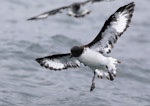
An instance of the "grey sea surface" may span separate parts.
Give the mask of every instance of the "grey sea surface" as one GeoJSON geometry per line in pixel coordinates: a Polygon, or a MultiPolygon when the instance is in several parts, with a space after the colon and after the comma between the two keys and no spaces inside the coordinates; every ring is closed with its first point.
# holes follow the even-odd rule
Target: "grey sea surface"
{"type": "Polygon", "coordinates": [[[100,30],[107,18],[121,6],[133,1],[133,0],[117,0],[110,2],[95,3],[86,7],[92,10],[91,14],[83,18],[76,19],[63,14],[59,14],[50,17],[45,20],[33,21],[27,21],[26,19],[45,11],[69,4],[77,0],[1,0],[0,5],[0,71],[0,106],[150,106],[150,55],[149,57],[150,49],[150,4],[150,0],[135,0],[135,11],[130,26],[124,34],[119,39],[115,47],[109,55],[122,61],[122,65],[119,65],[117,78],[113,81],[109,81],[105,79],[100,79],[96,78],[96,87],[94,91],[89,92],[93,73],[88,67],[82,67],[78,69],[71,69],[55,72],[42,67],[34,61],[37,58],[58,53],[65,53],[69,52],[72,46],[86,44],[95,38],[95,37],[100,30]]]}

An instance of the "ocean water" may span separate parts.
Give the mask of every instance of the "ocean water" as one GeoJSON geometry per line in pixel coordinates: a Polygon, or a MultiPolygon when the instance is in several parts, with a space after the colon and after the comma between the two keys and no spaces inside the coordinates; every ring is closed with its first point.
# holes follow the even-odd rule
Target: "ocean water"
{"type": "Polygon", "coordinates": [[[60,14],[52,16],[45,20],[33,21],[26,21],[26,19],[45,11],[69,4],[77,0],[5,0],[1,0],[0,7],[1,7],[0,14],[0,86],[0,106],[150,106],[150,55],[149,57],[150,49],[150,20],[150,11],[149,0],[135,0],[135,11],[130,26],[118,41],[110,56],[114,57],[122,61],[122,65],[119,65],[118,74],[117,78],[113,81],[109,81],[105,79],[100,79],[96,78],[96,87],[94,91],[90,93],[90,89],[93,72],[87,67],[82,67],[76,70],[71,69],[55,72],[44,68],[35,62],[35,59],[41,57],[57,53],[64,53],[68,52],[72,46],[85,44],[93,40],[103,25],[106,19],[120,7],[132,1],[133,0],[117,0],[110,2],[95,3],[87,7],[92,10],[91,14],[83,18],[77,19],[69,17],[64,14],[60,14]]]}

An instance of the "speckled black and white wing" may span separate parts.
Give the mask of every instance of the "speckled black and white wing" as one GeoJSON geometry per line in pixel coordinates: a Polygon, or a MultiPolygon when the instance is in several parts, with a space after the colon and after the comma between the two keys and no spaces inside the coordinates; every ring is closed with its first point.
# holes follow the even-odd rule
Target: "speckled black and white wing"
{"type": "Polygon", "coordinates": [[[51,70],[56,70],[54,71],[59,70],[71,68],[76,68],[80,67],[80,63],[76,58],[72,57],[70,59],[70,55],[72,54],[68,53],[66,54],[59,54],[48,56],[41,58],[37,58],[36,61],[42,66],[51,70]]]}
{"type": "Polygon", "coordinates": [[[54,15],[58,13],[62,13],[63,11],[62,10],[70,8],[70,6],[66,6],[62,7],[52,10],[42,13],[39,15],[32,17],[26,20],[34,20],[43,19],[49,17],[49,16],[54,15]]]}
{"type": "Polygon", "coordinates": [[[118,39],[129,26],[129,24],[131,21],[132,15],[134,11],[134,6],[135,6],[134,2],[132,2],[124,6],[119,8],[115,13],[110,16],[108,20],[107,19],[104,25],[99,33],[95,39],[90,43],[84,46],[86,46],[92,48],[96,48],[96,50],[102,53],[107,53],[111,52],[111,50],[116,42],[117,42],[118,39]]]}

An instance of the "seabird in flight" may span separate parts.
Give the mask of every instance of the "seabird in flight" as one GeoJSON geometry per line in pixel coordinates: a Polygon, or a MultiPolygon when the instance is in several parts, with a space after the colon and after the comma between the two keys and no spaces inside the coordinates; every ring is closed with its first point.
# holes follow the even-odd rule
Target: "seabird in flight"
{"type": "Polygon", "coordinates": [[[97,74],[98,78],[106,78],[112,81],[116,76],[117,72],[117,68],[116,65],[122,62],[119,61],[119,60],[112,57],[104,56],[109,53],[110,53],[115,44],[120,36],[124,33],[129,26],[134,10],[134,6],[135,6],[134,2],[132,2],[128,4],[119,8],[116,12],[109,17],[104,24],[101,30],[98,34],[93,41],[85,45],[79,46],[75,46],[71,48],[70,53],[60,54],[55,54],[53,55],[40,58],[37,58],[36,61],[42,66],[51,70],[56,70],[54,71],[72,68],[77,68],[81,66],[81,64],[85,64],[83,65],[87,66],[92,69],[94,74],[90,91],[94,91],[93,90],[95,87],[94,79],[97,74]]]}
{"type": "MultiPolygon", "coordinates": [[[[64,10],[69,10],[67,13],[68,16],[72,16],[77,18],[82,17],[83,17],[88,14],[90,14],[91,10],[86,10],[81,8],[81,6],[83,6],[87,4],[88,3],[94,3],[100,1],[98,2],[103,1],[107,1],[105,0],[87,0],[83,2],[77,2],[67,6],[65,6],[55,9],[42,13],[36,16],[32,17],[26,20],[33,20],[44,19],[52,15],[54,15],[58,13],[63,13],[64,10]]],[[[114,1],[112,0],[107,0],[110,1],[114,1]]]]}

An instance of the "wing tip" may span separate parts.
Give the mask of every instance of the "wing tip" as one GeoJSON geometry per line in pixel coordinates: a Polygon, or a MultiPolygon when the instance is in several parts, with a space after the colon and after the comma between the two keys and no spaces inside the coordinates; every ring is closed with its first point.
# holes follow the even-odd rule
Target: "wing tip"
{"type": "Polygon", "coordinates": [[[134,10],[135,4],[134,2],[131,2],[119,8],[116,12],[118,12],[126,10],[130,12],[131,14],[134,10]]]}
{"type": "Polygon", "coordinates": [[[134,2],[131,2],[126,5],[122,7],[127,10],[128,10],[130,14],[132,14],[134,10],[135,4],[134,2]]]}
{"type": "Polygon", "coordinates": [[[42,66],[45,64],[42,63],[43,59],[44,58],[38,58],[34,60],[42,66]]]}
{"type": "Polygon", "coordinates": [[[55,69],[51,67],[50,68],[47,64],[46,66],[45,63],[43,61],[44,58],[38,58],[34,60],[36,61],[36,62],[40,64],[40,66],[47,68],[45,69],[55,70],[53,71],[59,70],[61,69],[55,69]]]}
{"type": "Polygon", "coordinates": [[[135,6],[135,5],[134,1],[131,2],[126,5],[131,6],[135,6]]]}
{"type": "MultiPolygon", "coordinates": [[[[32,21],[32,20],[40,20],[40,19],[44,19],[44,18],[37,18],[37,17],[32,17],[27,19],[27,21],[32,21]]],[[[46,17],[45,18],[46,18],[46,17]]]]}
{"type": "Polygon", "coordinates": [[[28,18],[27,21],[36,20],[36,18],[34,17],[30,18],[28,18]]]}
{"type": "Polygon", "coordinates": [[[37,58],[37,59],[34,60],[38,62],[41,61],[41,58],[37,58]]]}

